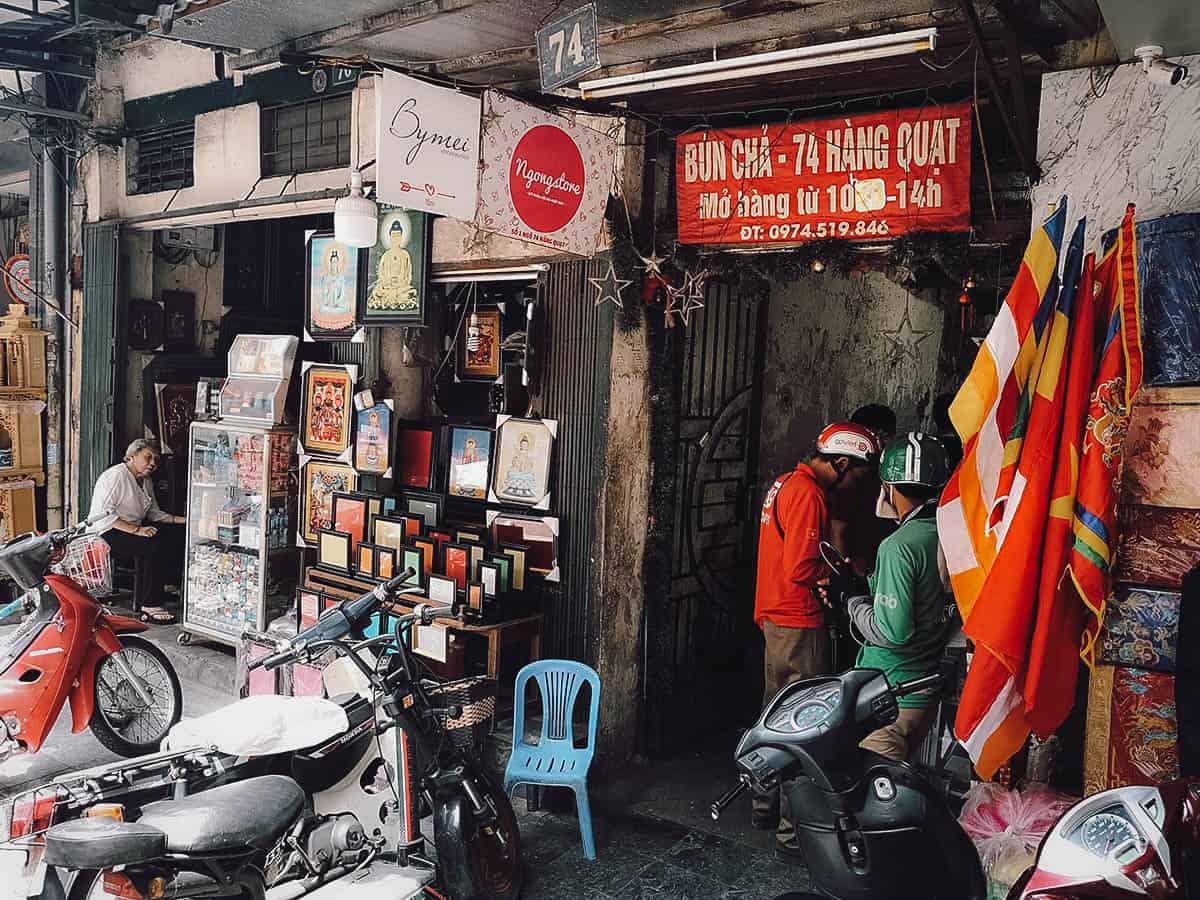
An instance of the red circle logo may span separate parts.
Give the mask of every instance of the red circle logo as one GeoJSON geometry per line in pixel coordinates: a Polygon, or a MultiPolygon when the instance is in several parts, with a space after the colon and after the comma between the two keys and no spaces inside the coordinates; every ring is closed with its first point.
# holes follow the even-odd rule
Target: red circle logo
{"type": "Polygon", "coordinates": [[[531,129],[520,139],[514,151],[509,171],[509,190],[515,210],[526,226],[539,233],[548,234],[563,228],[573,219],[580,206],[584,189],[584,165],[582,156],[574,140],[560,128],[550,125],[540,125],[531,129]]]}

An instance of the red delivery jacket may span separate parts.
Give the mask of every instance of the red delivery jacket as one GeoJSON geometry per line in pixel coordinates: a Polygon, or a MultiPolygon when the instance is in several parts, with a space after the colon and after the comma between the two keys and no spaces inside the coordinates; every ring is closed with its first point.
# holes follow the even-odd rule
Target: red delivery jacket
{"type": "Polygon", "coordinates": [[[830,573],[820,554],[819,544],[828,531],[828,515],[825,497],[808,463],[801,463],[792,472],[777,478],[764,499],[760,519],[755,606],[755,622],[760,628],[766,619],[778,626],[814,628],[824,624],[823,606],[814,593],[814,586],[830,573]]]}

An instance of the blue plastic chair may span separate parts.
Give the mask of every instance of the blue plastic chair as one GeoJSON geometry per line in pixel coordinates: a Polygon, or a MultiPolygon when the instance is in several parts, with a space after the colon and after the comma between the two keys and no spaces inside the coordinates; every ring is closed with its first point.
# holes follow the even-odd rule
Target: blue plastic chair
{"type": "Polygon", "coordinates": [[[596,856],[587,786],[587,776],[595,751],[601,683],[599,675],[590,667],[578,662],[562,660],[542,660],[525,665],[518,673],[515,686],[513,749],[504,777],[504,787],[510,798],[516,785],[569,787],[575,795],[584,855],[589,860],[595,860],[596,856]],[[537,745],[525,741],[525,694],[529,679],[535,679],[540,691],[543,714],[541,735],[537,745]],[[584,683],[590,686],[590,703],[587,745],[582,748],[574,747],[573,710],[584,683]]]}

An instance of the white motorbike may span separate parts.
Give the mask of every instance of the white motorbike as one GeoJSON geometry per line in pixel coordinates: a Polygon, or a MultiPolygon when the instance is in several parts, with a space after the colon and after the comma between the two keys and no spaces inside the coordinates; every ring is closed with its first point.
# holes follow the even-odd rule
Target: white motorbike
{"type": "Polygon", "coordinates": [[[359,632],[408,573],[355,600],[343,602],[258,664],[271,668],[333,652],[341,657],[323,670],[330,699],[255,696],[174,727],[162,753],[74,774],[15,799],[10,840],[27,850],[28,896],[51,900],[101,897],[150,898],[234,897],[255,900],[419,897],[434,879],[450,900],[515,900],[522,884],[519,833],[509,799],[479,768],[441,737],[442,718],[461,715],[461,709],[433,707],[411,657],[404,630],[452,613],[424,606],[398,620],[396,633],[351,643],[340,639],[359,632]],[[422,807],[432,814],[437,865],[425,857],[420,825],[422,807]]]}

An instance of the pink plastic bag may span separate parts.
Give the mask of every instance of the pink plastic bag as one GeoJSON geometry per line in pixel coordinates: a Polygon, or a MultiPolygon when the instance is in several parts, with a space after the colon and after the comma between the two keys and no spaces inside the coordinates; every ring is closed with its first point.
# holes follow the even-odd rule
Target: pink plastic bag
{"type": "Polygon", "coordinates": [[[996,783],[978,783],[969,790],[959,821],[978,849],[985,872],[990,874],[998,863],[1031,858],[1043,837],[1074,801],[1043,786],[1033,785],[1021,791],[1007,790],[996,783]]]}

